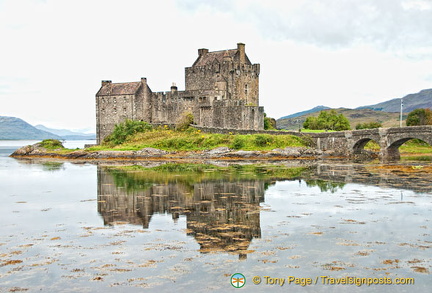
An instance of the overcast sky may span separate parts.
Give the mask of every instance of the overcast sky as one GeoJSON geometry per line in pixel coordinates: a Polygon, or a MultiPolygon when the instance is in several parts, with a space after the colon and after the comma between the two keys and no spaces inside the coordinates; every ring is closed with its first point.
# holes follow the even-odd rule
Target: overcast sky
{"type": "Polygon", "coordinates": [[[432,0],[181,0],[159,0],[155,1],[131,0],[0,0],[0,115],[19,117],[34,125],[40,123],[49,127],[74,129],[95,128],[95,95],[100,87],[101,80],[108,79],[117,82],[137,81],[146,76],[152,91],[168,91],[172,82],[176,82],[180,90],[184,90],[184,68],[192,65],[197,58],[197,48],[207,48],[211,51],[236,48],[238,42],[246,43],[246,52],[251,62],[261,64],[260,85],[260,102],[268,116],[276,118],[320,105],[350,108],[385,101],[432,87],[432,0]]]}

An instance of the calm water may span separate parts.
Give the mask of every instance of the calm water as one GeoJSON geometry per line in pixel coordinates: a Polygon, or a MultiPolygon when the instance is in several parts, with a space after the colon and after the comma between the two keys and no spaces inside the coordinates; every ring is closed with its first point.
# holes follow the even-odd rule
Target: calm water
{"type": "Polygon", "coordinates": [[[253,291],[336,292],[366,291],[385,292],[430,292],[432,285],[431,233],[432,189],[428,174],[414,178],[390,175],[380,176],[350,165],[323,165],[302,169],[298,165],[293,173],[264,171],[260,169],[239,166],[218,171],[212,167],[204,167],[196,172],[187,169],[169,168],[143,171],[136,168],[105,167],[87,164],[17,160],[7,157],[15,146],[26,143],[0,142],[0,218],[2,225],[0,236],[0,291],[20,290],[52,292],[140,292],[144,290],[164,292],[179,291],[237,290],[230,283],[231,274],[240,273],[246,277],[246,284],[241,290],[253,291]],[[415,285],[323,285],[321,276],[336,278],[347,277],[370,278],[414,278],[415,285]],[[316,284],[304,286],[287,283],[287,276],[312,279],[316,284]],[[285,279],[283,286],[276,284],[265,276],[285,279]],[[251,279],[258,275],[262,282],[256,286],[251,279]]]}

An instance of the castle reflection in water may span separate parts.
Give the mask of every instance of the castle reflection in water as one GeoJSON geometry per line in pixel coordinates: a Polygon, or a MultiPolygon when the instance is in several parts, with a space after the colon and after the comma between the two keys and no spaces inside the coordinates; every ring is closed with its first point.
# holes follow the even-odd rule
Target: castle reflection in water
{"type": "Polygon", "coordinates": [[[111,172],[107,169],[98,168],[98,212],[102,215],[105,225],[112,225],[118,222],[124,222],[148,228],[153,215],[169,213],[175,222],[181,214],[187,217],[187,234],[194,237],[200,245],[200,252],[205,253],[217,251],[224,251],[239,254],[239,258],[246,258],[246,252],[253,238],[261,238],[260,219],[260,203],[264,201],[265,181],[261,180],[243,180],[239,179],[231,181],[206,179],[196,182],[184,180],[155,180],[138,178],[134,172],[111,172]]]}

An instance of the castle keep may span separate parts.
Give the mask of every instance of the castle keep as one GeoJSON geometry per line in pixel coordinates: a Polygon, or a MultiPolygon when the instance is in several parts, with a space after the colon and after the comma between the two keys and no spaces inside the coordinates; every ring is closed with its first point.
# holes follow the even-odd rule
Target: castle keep
{"type": "Polygon", "coordinates": [[[191,67],[185,67],[185,91],[178,91],[174,83],[169,92],[152,92],[145,77],[138,82],[114,83],[110,81],[102,81],[102,85],[96,95],[97,144],[101,143],[105,137],[113,131],[115,125],[127,119],[144,121],[155,124],[176,124],[179,118],[188,113],[192,113],[196,125],[207,127],[233,129],[262,130],[264,126],[264,108],[259,106],[259,81],[260,65],[251,63],[245,52],[245,45],[239,42],[236,49],[209,52],[208,49],[198,49],[198,57],[191,67]]]}

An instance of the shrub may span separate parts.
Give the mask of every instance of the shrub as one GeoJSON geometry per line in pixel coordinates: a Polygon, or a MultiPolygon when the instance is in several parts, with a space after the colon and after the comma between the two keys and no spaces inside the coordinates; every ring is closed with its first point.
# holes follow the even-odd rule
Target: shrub
{"type": "Polygon", "coordinates": [[[137,121],[128,119],[123,122],[116,125],[113,132],[109,136],[105,138],[104,142],[110,144],[116,145],[124,143],[129,137],[139,132],[144,132],[152,129],[152,127],[149,123],[141,121],[137,121]]]}
{"type": "Polygon", "coordinates": [[[245,139],[241,136],[235,136],[231,143],[230,148],[239,150],[245,146],[245,139]]]}
{"type": "Polygon", "coordinates": [[[193,124],[194,120],[193,114],[191,113],[186,112],[182,114],[176,124],[176,125],[175,129],[179,131],[184,131],[189,128],[190,125],[193,124]]]}
{"type": "Polygon", "coordinates": [[[48,149],[55,149],[64,148],[62,142],[56,139],[45,139],[40,143],[41,147],[48,149]]]}
{"type": "Polygon", "coordinates": [[[255,136],[254,143],[255,145],[259,147],[263,147],[273,142],[273,138],[269,135],[262,134],[258,134],[255,136]]]}
{"type": "Polygon", "coordinates": [[[276,120],[274,118],[268,117],[264,112],[264,130],[275,130],[276,128],[276,120]]]}

